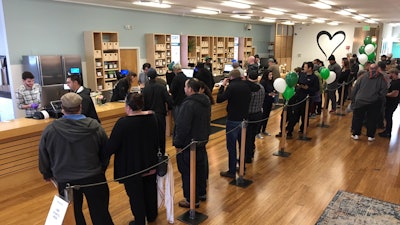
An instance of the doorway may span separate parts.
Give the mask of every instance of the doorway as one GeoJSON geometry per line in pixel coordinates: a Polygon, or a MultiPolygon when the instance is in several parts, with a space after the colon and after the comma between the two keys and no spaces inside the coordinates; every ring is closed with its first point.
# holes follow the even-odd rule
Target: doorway
{"type": "MultiPolygon", "coordinates": [[[[139,53],[139,48],[132,48],[128,47],[126,48],[120,48],[120,61],[121,69],[129,70],[130,72],[134,72],[138,74],[139,74],[140,70],[138,66],[139,64],[139,57],[140,51],[139,53]]],[[[133,85],[138,85],[137,83],[133,85]]]]}

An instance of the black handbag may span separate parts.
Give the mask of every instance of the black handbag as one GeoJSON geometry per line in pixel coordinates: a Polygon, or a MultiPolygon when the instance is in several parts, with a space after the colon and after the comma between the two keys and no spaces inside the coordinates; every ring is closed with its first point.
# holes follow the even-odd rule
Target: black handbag
{"type": "Polygon", "coordinates": [[[162,177],[166,175],[168,166],[168,155],[162,155],[162,154],[159,147],[158,151],[158,155],[157,153],[158,159],[158,165],[156,169],[157,173],[158,176],[162,177]]]}

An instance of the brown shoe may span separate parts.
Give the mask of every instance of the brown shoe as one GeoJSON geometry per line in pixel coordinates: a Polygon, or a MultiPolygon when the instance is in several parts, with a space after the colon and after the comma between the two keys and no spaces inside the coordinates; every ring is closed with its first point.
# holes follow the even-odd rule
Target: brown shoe
{"type": "MultiPolygon", "coordinates": [[[[182,201],[179,201],[178,205],[180,206],[178,207],[189,208],[190,208],[190,203],[186,200],[181,200],[182,201]]],[[[199,208],[200,204],[198,201],[196,204],[195,202],[195,207],[198,208],[199,208]]]]}

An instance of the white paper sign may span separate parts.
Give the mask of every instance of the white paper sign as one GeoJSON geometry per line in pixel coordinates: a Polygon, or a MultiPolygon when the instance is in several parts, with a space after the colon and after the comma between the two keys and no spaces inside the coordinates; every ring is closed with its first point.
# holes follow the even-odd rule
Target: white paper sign
{"type": "Polygon", "coordinates": [[[69,203],[61,198],[59,196],[55,195],[52,203],[46,220],[45,225],[62,225],[64,219],[69,203]]]}

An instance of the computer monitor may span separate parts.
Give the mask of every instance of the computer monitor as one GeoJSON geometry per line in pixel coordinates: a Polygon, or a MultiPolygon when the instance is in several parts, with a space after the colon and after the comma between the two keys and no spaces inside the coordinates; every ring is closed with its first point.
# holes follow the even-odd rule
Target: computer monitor
{"type": "Polygon", "coordinates": [[[233,66],[230,64],[225,64],[224,67],[224,71],[222,72],[227,73],[228,73],[233,70],[233,66]]]}
{"type": "Polygon", "coordinates": [[[79,67],[71,67],[70,70],[70,74],[76,74],[80,75],[81,74],[80,69],[79,67]]]}
{"type": "Polygon", "coordinates": [[[182,71],[187,77],[192,78],[193,77],[194,69],[182,69],[182,71]]]}

